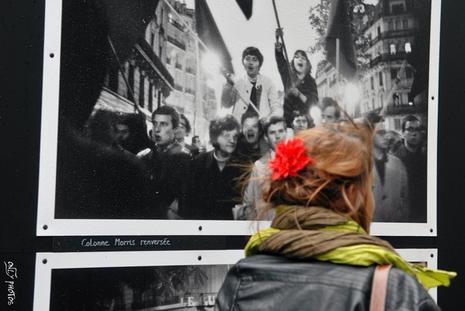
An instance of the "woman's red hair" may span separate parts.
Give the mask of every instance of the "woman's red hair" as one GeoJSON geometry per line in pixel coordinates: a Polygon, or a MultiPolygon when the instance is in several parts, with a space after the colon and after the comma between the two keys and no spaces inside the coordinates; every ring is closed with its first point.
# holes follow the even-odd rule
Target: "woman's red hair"
{"type": "Polygon", "coordinates": [[[303,140],[306,154],[315,160],[314,164],[307,165],[297,176],[274,181],[268,180],[268,186],[264,188],[263,198],[268,205],[260,211],[259,216],[266,215],[269,210],[280,204],[310,206],[323,206],[347,216],[355,221],[368,232],[371,221],[374,207],[374,202],[372,190],[372,130],[363,124],[356,127],[351,124],[331,124],[299,132],[296,137],[303,140]]]}

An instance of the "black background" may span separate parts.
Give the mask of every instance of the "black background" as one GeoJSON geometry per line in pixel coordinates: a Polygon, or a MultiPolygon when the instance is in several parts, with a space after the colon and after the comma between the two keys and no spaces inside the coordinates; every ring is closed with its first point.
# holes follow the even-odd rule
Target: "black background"
{"type": "MultiPolygon", "coordinates": [[[[25,1],[3,0],[1,5],[0,38],[1,42],[0,93],[0,169],[1,182],[0,221],[0,261],[13,261],[18,269],[18,278],[15,283],[16,301],[13,307],[8,308],[3,276],[0,280],[0,310],[32,310],[35,261],[35,252],[69,250],[56,246],[66,240],[35,236],[40,137],[40,128],[43,44],[44,1],[25,1]]],[[[463,277],[465,273],[465,206],[463,198],[465,193],[465,151],[463,147],[465,140],[465,106],[463,102],[465,98],[464,64],[465,50],[465,2],[442,0],[441,33],[438,150],[438,238],[395,237],[387,238],[396,248],[438,248],[439,257],[438,264],[440,268],[457,271],[459,275],[452,283],[451,288],[439,288],[439,303],[443,310],[465,310],[465,282],[463,277]]],[[[243,248],[246,237],[203,237],[190,240],[178,239],[171,249],[208,249],[211,244],[219,249],[243,248]]]]}

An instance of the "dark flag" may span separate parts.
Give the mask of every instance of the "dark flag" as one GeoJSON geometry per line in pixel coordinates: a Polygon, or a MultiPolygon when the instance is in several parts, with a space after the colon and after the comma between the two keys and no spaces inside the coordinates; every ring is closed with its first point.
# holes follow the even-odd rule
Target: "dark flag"
{"type": "Polygon", "coordinates": [[[253,0],[236,0],[237,4],[238,4],[247,20],[251,18],[253,5],[253,0]]]}
{"type": "Polygon", "coordinates": [[[61,62],[60,83],[60,115],[66,117],[67,121],[81,129],[91,112],[104,84],[104,80],[108,67],[116,65],[107,38],[110,37],[121,61],[124,62],[129,56],[135,43],[144,35],[147,24],[155,14],[158,0],[89,0],[85,1],[63,1],[62,18],[61,62]]]}
{"type": "Polygon", "coordinates": [[[351,25],[347,3],[347,0],[332,0],[328,22],[328,25],[326,37],[326,48],[328,61],[335,67],[337,67],[336,60],[336,40],[339,39],[339,67],[338,69],[341,74],[348,79],[350,79],[356,74],[356,63],[354,41],[352,34],[351,25]]]}
{"type": "Polygon", "coordinates": [[[228,50],[219,30],[208,6],[205,0],[195,0],[195,8],[196,30],[199,37],[213,53],[217,54],[223,68],[230,73],[234,73],[234,72],[231,60],[231,56],[228,50]]]}
{"type": "Polygon", "coordinates": [[[84,127],[104,86],[105,76],[111,66],[116,62],[108,41],[109,36],[122,63],[129,58],[134,44],[144,35],[147,24],[154,16],[158,1],[150,0],[89,0],[85,1],[63,1],[60,71],[59,125],[58,140],[55,218],[146,218],[151,217],[147,208],[153,203],[149,188],[150,181],[144,168],[136,157],[117,151],[99,143],[92,142],[84,134],[84,127]]]}
{"type": "Polygon", "coordinates": [[[431,2],[430,0],[426,0],[424,1],[419,1],[415,4],[414,11],[414,15],[418,23],[418,27],[415,31],[415,40],[412,47],[411,53],[408,54],[407,61],[414,69],[414,81],[413,81],[408,100],[413,102],[415,97],[428,89],[429,73],[429,60],[430,38],[430,22],[431,2]]]}

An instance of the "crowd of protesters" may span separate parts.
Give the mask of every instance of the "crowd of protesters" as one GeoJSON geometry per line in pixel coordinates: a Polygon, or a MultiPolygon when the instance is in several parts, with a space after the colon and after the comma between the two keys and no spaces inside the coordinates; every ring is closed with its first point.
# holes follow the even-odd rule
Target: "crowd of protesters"
{"type": "MultiPolygon", "coordinates": [[[[283,82],[284,96],[280,98],[272,80],[259,73],[265,59],[256,47],[248,47],[243,51],[242,58],[245,75],[234,81],[228,76],[221,97],[221,106],[232,113],[212,120],[209,126],[209,150],[196,134],[189,143],[185,141],[192,131],[188,118],[169,105],[159,106],[151,116],[152,128],[147,130],[144,118],[137,115],[117,115],[99,110],[90,119],[86,128],[91,139],[134,157],[143,165],[147,178],[145,216],[149,218],[227,220],[256,218],[263,204],[262,193],[263,185],[261,178],[269,174],[268,161],[273,158],[275,145],[300,131],[314,127],[315,123],[310,114],[310,108],[317,107],[321,110],[321,124],[348,121],[335,99],[326,97],[319,100],[315,81],[311,75],[311,64],[305,51],[297,50],[289,62],[285,59],[278,29],[275,47],[276,64],[283,82]]],[[[424,128],[419,118],[409,114],[402,122],[402,132],[376,130],[374,140],[374,192],[376,204],[374,221],[405,221],[426,222],[426,161],[424,128]]],[[[373,125],[382,122],[382,116],[374,120],[366,119],[373,125]]],[[[268,219],[274,215],[260,215],[268,219]]]]}

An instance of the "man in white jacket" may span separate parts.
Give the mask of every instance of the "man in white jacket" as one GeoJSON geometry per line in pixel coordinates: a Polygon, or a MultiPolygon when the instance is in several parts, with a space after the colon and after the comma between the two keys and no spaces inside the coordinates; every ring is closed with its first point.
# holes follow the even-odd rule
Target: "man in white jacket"
{"type": "Polygon", "coordinates": [[[263,56],[257,47],[247,47],[242,54],[242,63],[246,72],[245,76],[235,81],[228,77],[227,82],[224,86],[221,98],[222,107],[228,109],[232,107],[232,113],[239,122],[243,114],[248,111],[255,110],[258,112],[260,119],[269,117],[272,115],[283,116],[283,103],[279,100],[277,91],[271,80],[267,77],[260,74],[260,69],[263,63],[263,56]]]}

